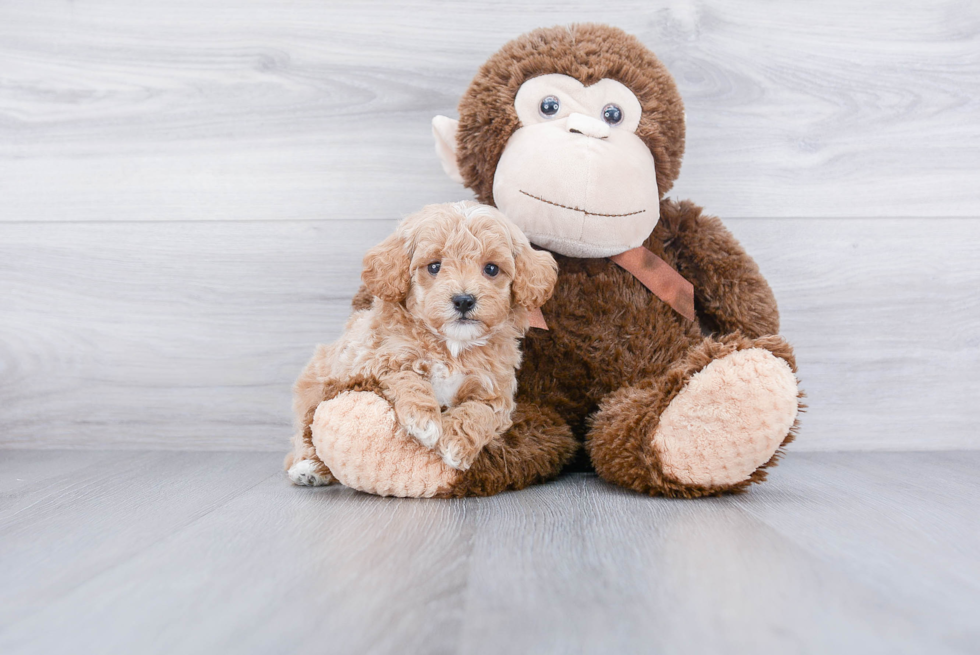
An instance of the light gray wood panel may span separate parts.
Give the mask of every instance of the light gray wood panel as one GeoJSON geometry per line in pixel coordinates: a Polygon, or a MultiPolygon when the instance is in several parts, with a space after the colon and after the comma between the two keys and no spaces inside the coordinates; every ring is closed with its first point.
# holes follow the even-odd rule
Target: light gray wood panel
{"type": "MultiPolygon", "coordinates": [[[[349,312],[349,299],[357,287],[361,254],[388,233],[393,223],[374,221],[108,224],[8,224],[0,226],[0,295],[5,303],[0,325],[0,443],[4,446],[283,449],[290,430],[290,386],[317,343],[336,339],[349,312]]],[[[795,450],[977,448],[980,438],[970,409],[980,395],[980,266],[974,252],[980,221],[971,219],[820,220],[742,219],[727,222],[770,278],[782,308],[783,332],[797,348],[802,383],[810,406],[795,450]]]]}
{"type": "MultiPolygon", "coordinates": [[[[224,453],[218,458],[186,453],[139,453],[117,454],[70,475],[35,483],[31,499],[13,512],[0,514],[0,576],[5,581],[0,587],[0,615],[5,628],[37,612],[55,597],[66,594],[139,553],[169,538],[173,532],[205,515],[250,487],[276,473],[267,460],[248,453],[224,453]],[[39,557],[39,546],[43,546],[43,555],[39,557]]],[[[34,453],[39,458],[59,456],[54,454],[34,453]]],[[[74,453],[60,457],[74,458],[74,453]]]]}
{"type": "Polygon", "coordinates": [[[469,194],[445,179],[432,151],[429,122],[434,113],[453,114],[458,99],[480,64],[506,40],[535,27],[591,20],[622,26],[651,46],[673,71],[686,102],[688,121],[687,159],[675,195],[692,198],[724,216],[980,216],[980,9],[975,3],[829,0],[792,4],[625,0],[616,3],[306,2],[143,2],[138,5],[110,0],[80,3],[21,0],[3,3],[0,18],[0,221],[184,220],[390,218],[429,202],[458,199],[469,194]]]}
{"type": "MultiPolygon", "coordinates": [[[[125,486],[115,461],[91,471],[85,494],[69,493],[58,503],[26,512],[16,532],[0,525],[0,544],[30,544],[1,561],[0,588],[6,591],[15,573],[32,582],[20,592],[35,601],[26,612],[0,614],[0,650],[10,654],[70,651],[80,653],[346,652],[369,653],[600,653],[647,652],[684,653],[976,653],[980,587],[974,555],[980,547],[975,499],[980,452],[956,453],[807,453],[783,461],[766,484],[743,496],[690,501],[649,498],[616,488],[588,475],[567,476],[554,483],[492,498],[440,501],[382,499],[339,488],[292,488],[282,475],[264,476],[279,463],[271,453],[129,453],[155,472],[143,485],[125,486]],[[44,572],[60,567],[73,571],[80,583],[67,586],[44,572]],[[198,507],[217,485],[227,486],[228,499],[198,507]],[[153,510],[163,511],[168,530],[148,522],[153,510]],[[139,549],[130,548],[139,530],[150,528],[139,549]],[[169,490],[170,507],[158,505],[162,489],[169,490]],[[106,560],[90,557],[96,541],[106,560]],[[137,517],[138,525],[106,530],[137,517]],[[228,484],[236,468],[243,472],[236,484],[228,484]],[[63,543],[85,545],[80,554],[63,543]]],[[[34,452],[55,462],[75,453],[34,452]]],[[[53,494],[67,483],[50,479],[46,491],[53,494]]]]}
{"type": "Polygon", "coordinates": [[[290,386],[317,343],[337,337],[349,313],[350,298],[358,287],[362,253],[390,233],[392,223],[346,221],[317,223],[169,223],[134,225],[7,225],[0,228],[0,293],[6,301],[0,325],[0,411],[3,415],[0,440],[9,443],[93,444],[252,449],[282,448],[290,429],[290,386]]]}
{"type": "Polygon", "coordinates": [[[868,458],[833,452],[804,458],[803,465],[791,466],[792,490],[762,485],[752,496],[735,502],[802,548],[861,584],[871,585],[896,603],[922,607],[919,615],[944,626],[945,639],[966,651],[977,648],[978,608],[974,603],[961,604],[953,598],[980,598],[980,505],[967,499],[975,496],[980,453],[881,453],[868,458]],[[830,480],[838,481],[839,489],[829,489],[830,480]]]}
{"type": "MultiPolygon", "coordinates": [[[[467,609],[480,620],[467,621],[463,653],[528,652],[540,653],[643,652],[685,653],[752,652],[785,653],[879,652],[914,653],[930,650],[945,639],[941,630],[922,620],[918,603],[901,604],[824,563],[770,527],[735,509],[732,499],[691,503],[650,499],[582,475],[576,487],[566,479],[563,488],[545,487],[488,501],[472,556],[467,609]],[[499,624],[511,626],[502,636],[499,624]]],[[[793,494],[794,471],[808,463],[805,458],[787,471],[775,472],[770,493],[779,498],[793,494]]],[[[845,490],[828,492],[838,502],[845,490]]],[[[956,598],[977,598],[976,590],[956,598]]],[[[957,621],[959,630],[971,626],[957,621]]],[[[975,611],[975,599],[966,605],[975,611]]]]}
{"type": "Polygon", "coordinates": [[[0,453],[0,525],[8,517],[33,506],[48,495],[56,495],[60,492],[53,486],[56,482],[74,479],[84,475],[85,469],[96,464],[103,470],[112,464],[107,461],[119,458],[117,454],[109,452],[76,450],[53,458],[32,450],[5,450],[0,453]]]}
{"type": "Polygon", "coordinates": [[[781,331],[796,348],[803,389],[808,395],[800,441],[793,448],[829,450],[858,448],[907,449],[971,448],[980,447],[980,433],[971,410],[980,395],[980,271],[975,253],[980,221],[973,219],[844,220],[840,219],[771,221],[728,221],[730,228],[759,263],[774,290],[781,310],[781,331]]]}
{"type": "MultiPolygon", "coordinates": [[[[48,594],[49,604],[12,625],[0,639],[3,652],[32,651],[70,636],[76,652],[124,653],[132,651],[136,638],[143,653],[196,653],[237,651],[264,652],[453,653],[464,609],[460,600],[465,587],[472,529],[464,503],[381,499],[338,488],[312,490],[291,486],[279,469],[279,457],[270,454],[174,453],[165,462],[184,462],[185,470],[171,464],[158,470],[156,486],[196,481],[201,467],[214,469],[213,483],[233,474],[241,458],[249,458],[249,470],[232,492],[238,497],[228,507],[212,510],[206,519],[197,511],[142,555],[127,557],[89,583],[60,593],[43,579],[34,585],[37,594],[48,594]],[[42,635],[37,629],[59,616],[59,634],[42,635]],[[123,630],[109,628],[125,614],[123,630]]],[[[70,535],[89,533],[91,521],[112,522],[122,507],[143,505],[151,492],[138,488],[130,498],[111,484],[102,485],[101,493],[116,500],[102,509],[87,508],[84,521],[69,503],[61,528],[70,535]]],[[[37,551],[20,553],[9,564],[30,572],[56,547],[47,540],[33,539],[37,551]]]]}

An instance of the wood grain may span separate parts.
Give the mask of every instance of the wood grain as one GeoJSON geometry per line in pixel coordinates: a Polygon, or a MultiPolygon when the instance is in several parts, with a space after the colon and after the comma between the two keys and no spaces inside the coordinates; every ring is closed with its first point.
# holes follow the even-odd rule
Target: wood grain
{"type": "Polygon", "coordinates": [[[112,224],[7,225],[0,227],[0,294],[7,300],[0,329],[2,441],[6,443],[135,445],[152,443],[167,448],[280,448],[289,429],[291,384],[318,342],[336,338],[348,316],[351,296],[358,286],[362,253],[392,230],[391,223],[347,221],[316,223],[150,223],[123,230],[112,224]]]}
{"type": "Polygon", "coordinates": [[[796,349],[802,383],[810,409],[802,417],[804,428],[797,448],[826,450],[858,448],[903,449],[977,448],[980,438],[970,411],[980,394],[980,271],[972,250],[980,229],[980,221],[969,219],[848,220],[844,219],[755,220],[729,221],[732,230],[759,263],[779,301],[783,332],[796,349]]]}
{"type": "Polygon", "coordinates": [[[428,122],[435,113],[453,114],[456,102],[482,60],[513,36],[540,25],[595,20],[623,26],[652,47],[674,72],[688,106],[688,155],[674,197],[691,197],[725,218],[763,267],[781,302],[785,334],[796,344],[810,407],[798,449],[978,447],[980,440],[968,411],[980,396],[979,271],[971,248],[980,228],[980,59],[980,9],[973,3],[851,2],[832,0],[774,8],[769,2],[584,3],[281,2],[65,2],[16,0],[0,9],[0,446],[280,449],[288,432],[289,385],[314,345],[338,335],[357,279],[361,253],[385,234],[396,219],[425,204],[469,195],[445,178],[433,154],[428,122]]]}
{"type": "Polygon", "coordinates": [[[941,453],[893,453],[853,457],[840,453],[827,453],[805,459],[806,465],[791,467],[792,491],[761,486],[752,498],[740,499],[735,503],[797,545],[860,585],[871,586],[901,606],[917,605],[916,614],[938,627],[935,633],[967,653],[976,648],[977,607],[950,601],[955,597],[976,597],[980,592],[980,561],[977,556],[980,539],[980,508],[974,503],[963,503],[960,494],[976,484],[978,462],[976,453],[945,452],[941,453]],[[835,492],[828,489],[829,480],[836,480],[839,487],[835,492]],[[850,501],[841,502],[845,492],[850,501]],[[923,554],[929,554],[913,565],[923,554]]]}
{"type": "MultiPolygon", "coordinates": [[[[338,337],[357,286],[362,253],[392,230],[392,222],[326,221],[318,222],[164,223],[118,224],[0,224],[0,295],[4,300],[0,336],[0,445],[22,447],[101,447],[283,450],[289,436],[290,386],[316,344],[338,337]]],[[[770,278],[781,306],[784,333],[797,348],[801,378],[810,406],[796,450],[976,448],[980,440],[970,409],[980,395],[980,267],[974,249],[980,221],[957,219],[797,219],[741,219],[727,222],[770,278]]]]}
{"type": "Polygon", "coordinates": [[[470,193],[446,180],[433,153],[429,122],[436,113],[453,115],[457,101],[482,61],[506,41],[534,27],[592,20],[623,26],[652,47],[673,71],[686,102],[688,122],[687,160],[675,195],[695,199],[725,217],[978,216],[980,206],[980,6],[951,0],[939,2],[826,0],[775,7],[769,2],[623,0],[613,5],[578,1],[564,3],[364,2],[353,3],[246,1],[124,3],[108,0],[81,3],[23,0],[2,3],[0,20],[0,221],[77,221],[389,219],[429,202],[460,199],[470,193]]]}
{"type": "Polygon", "coordinates": [[[144,484],[134,487],[122,484],[138,467],[102,468],[105,480],[88,482],[89,495],[103,499],[101,507],[91,507],[69,495],[54,518],[36,510],[22,517],[47,522],[34,533],[0,525],[0,541],[8,546],[0,576],[11,597],[0,614],[0,650],[7,653],[35,650],[47,640],[57,643],[69,635],[75,652],[128,652],[139,639],[141,653],[225,653],[230,646],[248,652],[454,652],[453,641],[464,612],[459,600],[465,587],[471,529],[464,504],[382,499],[331,487],[312,492],[290,485],[280,470],[278,455],[247,453],[132,453],[130,457],[151,458],[152,466],[139,466],[144,484]],[[208,496],[218,490],[237,499],[221,509],[208,496]],[[157,497],[169,493],[175,484],[185,488],[164,507],[157,506],[157,497]],[[22,598],[47,598],[45,606],[13,602],[16,590],[22,598]],[[107,571],[91,562],[115,556],[115,566],[107,571]],[[58,634],[38,629],[58,615],[58,634]],[[68,586],[55,573],[90,582],[68,586]],[[123,631],[110,628],[130,608],[123,631]],[[34,580],[26,591],[8,581],[34,580]],[[155,571],[149,579],[139,571],[155,571]]]}
{"type": "MultiPolygon", "coordinates": [[[[312,489],[289,486],[273,453],[107,453],[69,477],[40,479],[30,485],[37,502],[0,524],[0,649],[12,655],[41,652],[108,653],[321,652],[380,653],[761,653],[973,653],[979,638],[980,580],[975,554],[980,546],[977,469],[980,453],[807,453],[784,460],[767,484],[743,496],[691,501],[648,498],[606,484],[591,475],[569,475],[552,484],[486,499],[427,501],[376,498],[339,487],[312,489]]],[[[31,455],[65,471],[77,453],[30,450],[31,455]]]]}
{"type": "MultiPolygon", "coordinates": [[[[52,476],[34,482],[20,492],[15,509],[0,513],[0,570],[4,583],[0,588],[0,606],[5,628],[39,611],[54,597],[64,595],[136,554],[168,538],[176,530],[198,519],[259,481],[277,473],[267,462],[247,453],[224,453],[221,466],[195,455],[178,453],[130,453],[116,453],[69,474],[53,475],[59,464],[52,465],[52,476]],[[45,547],[43,558],[37,558],[39,544],[45,547]]],[[[74,461],[75,454],[32,453],[38,461],[74,461]]]]}
{"type": "MultiPolygon", "coordinates": [[[[651,652],[706,653],[729,652],[923,652],[939,646],[952,624],[969,635],[976,631],[963,611],[930,626],[930,620],[951,605],[948,601],[924,611],[914,599],[901,603],[796,544],[792,530],[780,532],[734,507],[743,507],[733,499],[692,503],[652,500],[583,476],[563,481],[557,499],[553,485],[488,500],[473,551],[467,608],[476,619],[467,622],[463,640],[467,654],[525,650],[537,653],[651,652]],[[498,626],[510,627],[502,636],[498,626]]],[[[827,472],[820,458],[802,455],[785,470],[776,470],[767,491],[782,502],[777,522],[793,513],[797,477],[827,472]]],[[[819,517],[829,522],[847,492],[840,476],[828,476],[819,483],[820,491],[834,497],[819,517]]],[[[824,541],[864,537],[856,522],[847,530],[837,530],[833,536],[814,537],[818,550],[824,541]]],[[[979,591],[955,585],[958,598],[975,598],[979,591]]],[[[744,497],[744,508],[753,508],[760,501],[754,493],[744,497]]],[[[892,576],[909,565],[910,561],[891,561],[892,576]]],[[[860,469],[864,455],[844,455],[860,469]]],[[[903,591],[914,595],[917,585],[904,580],[903,591]]],[[[868,530],[888,529],[886,520],[868,530]]],[[[861,550],[861,557],[871,559],[876,554],[861,550]]],[[[954,523],[962,530],[965,517],[954,523]]],[[[816,530],[800,530],[810,537],[816,530]]]]}

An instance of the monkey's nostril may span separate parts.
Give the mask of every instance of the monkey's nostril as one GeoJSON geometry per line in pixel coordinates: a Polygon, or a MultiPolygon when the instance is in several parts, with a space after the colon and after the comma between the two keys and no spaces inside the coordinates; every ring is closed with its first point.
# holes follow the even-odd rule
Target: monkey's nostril
{"type": "Polygon", "coordinates": [[[470,294],[460,294],[452,297],[451,300],[454,307],[460,314],[464,315],[473,309],[476,303],[476,298],[470,294]]]}
{"type": "Polygon", "coordinates": [[[575,133],[594,138],[603,139],[608,137],[611,133],[609,124],[594,118],[582,114],[574,113],[568,117],[566,124],[566,129],[571,133],[575,133]]]}

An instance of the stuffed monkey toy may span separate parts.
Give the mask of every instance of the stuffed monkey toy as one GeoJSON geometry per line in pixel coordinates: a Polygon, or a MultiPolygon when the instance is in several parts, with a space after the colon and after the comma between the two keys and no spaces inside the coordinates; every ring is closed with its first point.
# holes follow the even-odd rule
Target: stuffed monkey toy
{"type": "MultiPolygon", "coordinates": [[[[525,336],[513,426],[464,472],[448,468],[413,441],[393,450],[387,437],[374,442],[357,425],[374,425],[392,409],[370,388],[343,395],[344,407],[320,406],[323,417],[344,414],[343,428],[313,428],[313,441],[333,476],[368,492],[389,493],[385,480],[393,470],[412,481],[410,495],[437,496],[488,495],[546,480],[558,474],[582,442],[597,474],[609,482],[646,494],[688,498],[738,492],[761,480],[794,436],[800,396],[792,348],[780,336],[776,301],[757,266],[721,222],[690,202],[664,198],[679,174],[685,139],[684,109],[674,81],[664,66],[638,39],[611,26],[589,24],[536,30],[505,45],[483,65],[459,103],[459,121],[439,116],[432,121],[437,150],[446,173],[472,190],[479,201],[496,206],[521,227],[534,245],[553,252],[560,268],[557,287],[542,311],[548,329],[533,329],[525,336]],[[345,480],[345,470],[357,470],[356,479],[345,480]]],[[[371,297],[361,289],[354,307],[369,306],[371,297]]]]}

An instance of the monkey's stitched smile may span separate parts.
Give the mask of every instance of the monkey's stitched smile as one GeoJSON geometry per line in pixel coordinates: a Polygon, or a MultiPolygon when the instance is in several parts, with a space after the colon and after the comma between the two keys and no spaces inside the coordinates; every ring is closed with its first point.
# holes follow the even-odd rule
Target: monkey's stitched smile
{"type": "Polygon", "coordinates": [[[568,206],[539,197],[519,189],[518,191],[524,195],[541,202],[569,210],[581,212],[587,216],[589,215],[603,217],[625,217],[643,213],[647,210],[643,209],[632,212],[620,214],[608,214],[592,212],[579,208],[568,206]]]}

